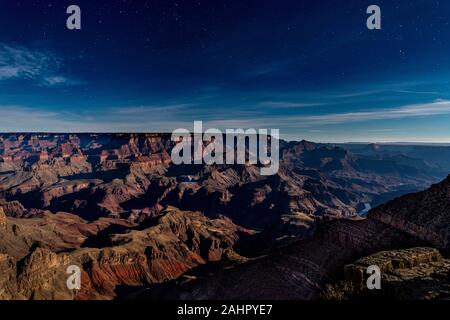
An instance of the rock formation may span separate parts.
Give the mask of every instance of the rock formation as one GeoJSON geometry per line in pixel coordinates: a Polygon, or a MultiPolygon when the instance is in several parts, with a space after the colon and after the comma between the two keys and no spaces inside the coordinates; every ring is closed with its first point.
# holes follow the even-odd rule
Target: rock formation
{"type": "Polygon", "coordinates": [[[337,281],[331,285],[327,285],[322,293],[322,297],[326,299],[363,299],[384,298],[413,300],[446,299],[450,296],[450,260],[444,258],[435,248],[420,247],[401,250],[382,251],[360,259],[344,267],[344,277],[341,281],[337,281]],[[381,290],[368,290],[366,285],[367,277],[367,268],[374,265],[379,267],[381,272],[381,290]]]}
{"type": "Polygon", "coordinates": [[[402,155],[386,158],[377,154],[381,149],[372,148],[369,155],[357,155],[342,147],[306,142],[280,142],[281,161],[279,172],[272,176],[261,176],[258,165],[174,165],[169,156],[174,144],[166,134],[0,134],[0,274],[0,299],[109,299],[125,297],[129,293],[155,296],[154,287],[170,297],[175,294],[165,286],[176,288],[175,296],[188,299],[217,298],[310,299],[319,298],[325,285],[334,283],[344,267],[363,257],[380,251],[404,249],[425,245],[436,248],[446,257],[449,249],[449,179],[418,194],[404,196],[369,212],[367,219],[358,216],[358,212],[381,197],[388,200],[411,191],[421,190],[445,176],[450,169],[402,155]],[[66,289],[67,268],[70,264],[82,268],[82,289],[77,292],[66,289]]]}
{"type": "Polygon", "coordinates": [[[316,299],[320,297],[328,298],[362,297],[358,294],[364,286],[366,266],[377,265],[381,268],[383,283],[388,288],[375,294],[393,298],[422,299],[448,297],[450,280],[449,273],[449,261],[443,258],[437,249],[429,248],[416,248],[417,246],[430,245],[447,253],[449,225],[447,220],[448,212],[449,178],[422,192],[401,197],[371,211],[367,220],[341,220],[329,222],[318,228],[313,236],[290,245],[283,251],[229,270],[185,284],[183,288],[167,294],[170,298],[195,299],[238,299],[244,297],[248,299],[316,299]],[[343,269],[345,273],[345,281],[323,293],[323,288],[335,278],[343,269]],[[391,218],[383,220],[383,214],[391,218]],[[402,223],[391,223],[398,220],[402,223]],[[414,285],[420,286],[414,289],[414,285]],[[351,264],[356,259],[360,259],[351,264]]]}
{"type": "Polygon", "coordinates": [[[0,207],[0,229],[6,229],[7,221],[6,215],[3,208],[4,207],[0,207]]]}

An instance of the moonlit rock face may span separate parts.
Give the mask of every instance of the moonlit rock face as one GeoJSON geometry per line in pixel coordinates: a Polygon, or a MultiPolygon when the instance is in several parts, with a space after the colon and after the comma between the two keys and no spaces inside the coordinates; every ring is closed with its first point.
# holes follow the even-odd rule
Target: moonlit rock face
{"type": "Polygon", "coordinates": [[[6,228],[7,220],[6,215],[4,211],[3,207],[0,207],[0,228],[6,228]]]}

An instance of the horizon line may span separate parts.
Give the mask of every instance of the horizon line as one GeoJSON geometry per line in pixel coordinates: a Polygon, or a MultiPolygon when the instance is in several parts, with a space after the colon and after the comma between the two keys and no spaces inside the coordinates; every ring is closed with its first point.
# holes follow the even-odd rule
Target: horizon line
{"type": "MultiPolygon", "coordinates": [[[[395,141],[369,141],[365,140],[359,141],[348,141],[348,140],[329,142],[331,141],[323,141],[311,140],[303,138],[293,139],[285,139],[281,138],[279,139],[288,142],[299,142],[304,141],[316,143],[321,144],[399,144],[408,145],[425,144],[434,145],[438,144],[445,145],[450,145],[450,141],[410,141],[412,140],[406,141],[397,140],[395,141]]],[[[171,135],[173,132],[160,132],[138,131],[116,131],[74,131],[70,132],[56,131],[22,131],[12,131],[0,132],[0,135],[6,134],[10,135],[15,134],[33,134],[42,135],[49,134],[47,135],[70,134],[115,134],[119,135],[132,134],[165,135],[171,135]]]]}

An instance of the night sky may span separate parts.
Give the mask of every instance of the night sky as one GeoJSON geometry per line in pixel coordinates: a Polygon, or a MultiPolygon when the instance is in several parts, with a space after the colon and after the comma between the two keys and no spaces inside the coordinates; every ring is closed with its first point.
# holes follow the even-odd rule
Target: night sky
{"type": "Polygon", "coordinates": [[[230,128],[279,128],[283,138],[330,142],[353,141],[403,141],[450,142],[450,1],[383,1],[379,0],[363,1],[288,1],[250,0],[152,1],[124,0],[20,1],[0,0],[0,131],[152,132],[169,131],[179,127],[192,128],[193,120],[203,120],[205,127],[230,128]],[[66,9],[72,3],[81,7],[82,30],[69,31],[66,27],[66,9]],[[376,3],[382,11],[382,30],[366,29],[366,7],[376,3]]]}

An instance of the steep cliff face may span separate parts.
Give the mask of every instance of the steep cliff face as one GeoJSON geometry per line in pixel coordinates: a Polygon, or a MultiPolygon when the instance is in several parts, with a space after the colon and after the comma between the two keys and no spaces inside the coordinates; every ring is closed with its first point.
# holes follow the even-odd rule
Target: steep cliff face
{"type": "Polygon", "coordinates": [[[430,243],[437,248],[450,255],[450,176],[443,181],[422,192],[408,195],[396,199],[369,212],[369,217],[382,222],[426,241],[430,243]]]}
{"type": "Polygon", "coordinates": [[[0,282],[0,295],[10,298],[45,299],[110,299],[116,296],[121,287],[149,285],[176,278],[190,269],[208,262],[221,260],[224,255],[231,251],[240,234],[249,233],[225,218],[209,219],[200,213],[181,211],[175,208],[168,208],[154,221],[154,225],[147,228],[138,228],[123,222],[105,219],[94,223],[89,223],[69,214],[60,214],[59,221],[55,220],[55,215],[29,219],[13,219],[6,230],[0,231],[0,273],[8,275],[8,279],[0,282]],[[66,288],[66,281],[68,276],[66,272],[69,265],[78,265],[82,270],[82,289],[74,293],[66,288]],[[33,229],[38,219],[44,224],[43,229],[33,229]],[[49,230],[49,221],[53,221],[54,229],[49,230]]]}

